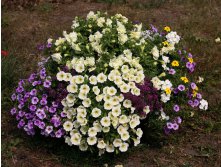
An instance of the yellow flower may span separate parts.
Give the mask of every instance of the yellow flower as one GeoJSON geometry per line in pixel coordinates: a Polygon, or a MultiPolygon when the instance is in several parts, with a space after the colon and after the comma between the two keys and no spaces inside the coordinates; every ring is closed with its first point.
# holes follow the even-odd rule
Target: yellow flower
{"type": "Polygon", "coordinates": [[[169,46],[169,45],[168,41],[163,41],[165,42],[162,42],[164,46],[169,46]]]}
{"type": "Polygon", "coordinates": [[[188,58],[189,62],[192,63],[193,63],[193,58],[188,58]]]}
{"type": "Polygon", "coordinates": [[[171,30],[169,26],[165,26],[164,29],[165,31],[170,32],[171,30]]]}
{"type": "Polygon", "coordinates": [[[193,97],[196,97],[197,93],[197,91],[193,90],[192,94],[193,92],[193,97]]]}
{"type": "Polygon", "coordinates": [[[167,95],[171,94],[171,89],[170,88],[166,88],[165,91],[167,95]]]}
{"type": "Polygon", "coordinates": [[[181,80],[185,82],[185,83],[189,82],[188,78],[186,77],[181,77],[181,80]]]}
{"type": "Polygon", "coordinates": [[[173,66],[179,66],[179,62],[175,60],[170,64],[173,66]]]}

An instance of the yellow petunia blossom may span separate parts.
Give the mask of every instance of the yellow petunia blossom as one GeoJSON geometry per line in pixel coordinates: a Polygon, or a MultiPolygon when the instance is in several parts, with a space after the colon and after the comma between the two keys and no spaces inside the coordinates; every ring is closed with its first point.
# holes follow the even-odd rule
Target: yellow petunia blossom
{"type": "Polygon", "coordinates": [[[173,66],[179,66],[179,62],[175,60],[170,64],[173,66]]]}
{"type": "Polygon", "coordinates": [[[165,31],[170,32],[171,30],[169,26],[165,26],[164,29],[165,31]]]}
{"type": "Polygon", "coordinates": [[[162,42],[164,46],[169,46],[169,45],[168,41],[163,41],[165,42],[162,42]]]}
{"type": "Polygon", "coordinates": [[[186,83],[190,82],[189,81],[187,77],[181,77],[181,80],[185,82],[186,83]]]}
{"type": "Polygon", "coordinates": [[[189,62],[192,63],[193,63],[193,58],[188,58],[189,62]]]}
{"type": "Polygon", "coordinates": [[[171,89],[170,88],[166,88],[165,91],[167,95],[170,95],[171,93],[171,89]]]}

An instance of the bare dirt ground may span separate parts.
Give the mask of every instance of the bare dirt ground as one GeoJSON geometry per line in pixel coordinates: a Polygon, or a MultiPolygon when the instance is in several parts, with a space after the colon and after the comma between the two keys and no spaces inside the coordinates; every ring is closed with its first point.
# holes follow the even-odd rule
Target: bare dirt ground
{"type": "Polygon", "coordinates": [[[63,30],[69,30],[75,16],[85,17],[89,11],[107,11],[109,14],[120,13],[128,17],[132,20],[154,25],[161,27],[168,25],[179,33],[183,38],[183,44],[195,55],[198,65],[197,73],[205,77],[204,95],[209,100],[210,108],[208,111],[197,112],[194,117],[186,121],[178,134],[168,137],[166,144],[160,147],[144,144],[136,148],[131,149],[128,153],[122,154],[116,156],[110,155],[106,155],[102,157],[98,157],[89,153],[81,153],[77,149],[68,147],[61,141],[36,136],[32,138],[19,131],[16,127],[15,119],[10,117],[9,110],[11,104],[8,98],[14,85],[2,88],[2,166],[14,167],[49,167],[78,166],[114,166],[120,164],[126,167],[179,167],[221,167],[221,161],[221,89],[221,45],[214,42],[215,37],[221,36],[221,4],[219,0],[203,1],[198,0],[182,2],[178,0],[166,2],[162,0],[158,3],[149,4],[154,1],[147,0],[143,1],[133,0],[126,4],[114,4],[110,5],[106,3],[86,2],[79,0],[71,3],[61,4],[56,4],[42,3],[37,6],[30,8],[22,8],[6,9],[3,5],[2,20],[2,45],[10,52],[9,59],[15,59],[14,65],[2,72],[13,73],[13,80],[8,80],[11,82],[17,82],[18,78],[25,78],[34,70],[40,57],[40,53],[36,48],[37,44],[44,43],[49,37],[56,38],[60,36],[63,30]]]}

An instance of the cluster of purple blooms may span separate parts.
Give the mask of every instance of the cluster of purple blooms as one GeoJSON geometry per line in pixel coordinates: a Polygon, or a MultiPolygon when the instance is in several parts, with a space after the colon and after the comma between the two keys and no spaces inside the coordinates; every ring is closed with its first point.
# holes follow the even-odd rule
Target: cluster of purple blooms
{"type": "Polygon", "coordinates": [[[16,89],[16,93],[12,94],[11,99],[17,103],[16,107],[11,109],[11,114],[15,116],[18,123],[18,128],[23,128],[28,135],[35,135],[36,131],[40,131],[42,135],[54,137],[59,138],[64,135],[64,131],[62,125],[62,118],[67,116],[63,111],[62,113],[61,100],[67,95],[63,87],[58,89],[56,93],[51,96],[51,91],[53,90],[52,85],[52,78],[49,76],[47,76],[45,68],[41,68],[39,72],[31,74],[29,78],[25,80],[20,80],[16,89]],[[60,96],[57,98],[58,94],[60,96]]]}
{"type": "Polygon", "coordinates": [[[165,128],[164,126],[164,130],[165,134],[169,134],[173,131],[175,131],[179,129],[179,125],[183,122],[182,121],[181,117],[176,117],[173,121],[167,122],[165,128]]]}
{"type": "Polygon", "coordinates": [[[148,79],[146,77],[143,84],[136,84],[136,86],[140,89],[140,93],[141,92],[139,96],[134,95],[131,93],[125,93],[124,96],[127,99],[131,100],[132,104],[135,108],[135,111],[142,117],[146,117],[146,113],[143,111],[146,106],[148,105],[151,112],[154,111],[160,111],[161,107],[162,109],[162,104],[160,101],[159,93],[155,87],[154,89],[152,82],[148,79]]]}

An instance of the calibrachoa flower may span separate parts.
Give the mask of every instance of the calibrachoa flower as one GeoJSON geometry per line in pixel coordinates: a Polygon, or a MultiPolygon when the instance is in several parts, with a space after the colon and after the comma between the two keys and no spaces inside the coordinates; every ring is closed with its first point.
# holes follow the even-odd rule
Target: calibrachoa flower
{"type": "Polygon", "coordinates": [[[182,121],[183,104],[196,108],[208,110],[208,102],[204,100],[200,91],[200,83],[204,80],[201,76],[197,82],[192,81],[190,75],[194,72],[196,65],[192,54],[178,47],[181,37],[167,25],[162,32],[152,25],[147,30],[143,27],[142,23],[129,21],[126,17],[119,14],[109,17],[107,14],[90,12],[85,19],[76,17],[73,23],[71,32],[63,31],[63,36],[56,39],[48,39],[47,43],[39,46],[39,50],[44,50],[49,57],[44,59],[38,63],[40,70],[36,73],[31,74],[27,80],[20,80],[14,94],[10,98],[17,104],[11,110],[11,114],[15,117],[18,122],[18,128],[22,128],[30,135],[35,135],[37,128],[42,135],[59,138],[64,137],[66,144],[78,146],[81,151],[94,150],[98,150],[100,155],[106,152],[110,153],[115,152],[126,152],[131,145],[136,146],[140,143],[143,133],[142,129],[144,124],[151,124],[153,121],[155,127],[158,122],[166,134],[170,134],[180,128],[182,121]]]}

